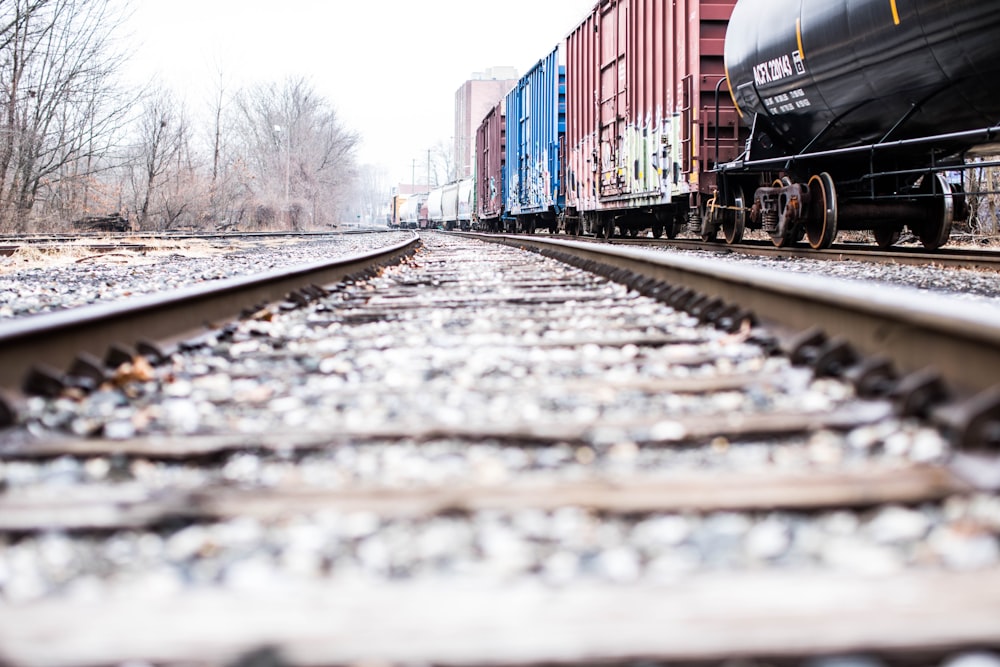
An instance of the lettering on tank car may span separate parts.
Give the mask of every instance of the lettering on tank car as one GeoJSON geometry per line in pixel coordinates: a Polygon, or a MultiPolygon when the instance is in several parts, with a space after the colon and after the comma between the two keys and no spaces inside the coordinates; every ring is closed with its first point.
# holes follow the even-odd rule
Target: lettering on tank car
{"type": "Polygon", "coordinates": [[[802,87],[786,93],[780,94],[764,98],[763,102],[768,112],[772,114],[780,114],[789,113],[794,111],[811,107],[811,103],[802,87]]]}
{"type": "Polygon", "coordinates": [[[806,73],[804,60],[799,52],[795,51],[789,55],[783,55],[756,65],[753,69],[755,82],[758,87],[780,81],[795,76],[800,76],[806,73]]]}

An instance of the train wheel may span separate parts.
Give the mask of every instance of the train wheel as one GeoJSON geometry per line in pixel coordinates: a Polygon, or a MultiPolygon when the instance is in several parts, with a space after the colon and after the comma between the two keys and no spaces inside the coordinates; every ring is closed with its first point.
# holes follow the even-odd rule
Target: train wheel
{"type": "Polygon", "coordinates": [[[773,234],[771,237],[772,242],[775,247],[782,248],[786,248],[794,245],[797,241],[797,234],[787,234],[783,235],[773,234]]]}
{"type": "Polygon", "coordinates": [[[874,235],[877,246],[882,249],[886,249],[894,245],[899,241],[901,234],[901,229],[889,227],[879,227],[873,230],[874,235]]]}
{"type": "Polygon", "coordinates": [[[808,185],[811,201],[805,229],[809,244],[814,249],[823,249],[831,246],[837,234],[838,212],[836,190],[832,177],[828,173],[824,172],[810,178],[808,185]]]}
{"type": "Polygon", "coordinates": [[[727,244],[736,244],[742,241],[745,229],[746,217],[745,200],[742,186],[736,185],[734,194],[729,205],[730,209],[723,212],[722,221],[722,227],[725,238],[727,244]]]}
{"type": "Polygon", "coordinates": [[[664,233],[664,225],[660,222],[655,222],[652,226],[652,233],[654,238],[661,238],[664,233]]]}
{"type": "Polygon", "coordinates": [[[686,208],[676,205],[672,207],[673,211],[670,218],[665,223],[665,234],[668,239],[676,239],[681,232],[686,228],[687,221],[686,216],[686,208]]]}
{"type": "Polygon", "coordinates": [[[614,223],[609,219],[604,219],[600,224],[600,232],[599,236],[604,239],[610,239],[613,235],[614,223]]]}
{"type": "Polygon", "coordinates": [[[935,250],[946,244],[950,237],[951,227],[954,220],[954,198],[951,186],[941,174],[926,175],[917,193],[924,195],[935,195],[928,208],[926,219],[913,230],[925,248],[935,250]]]}

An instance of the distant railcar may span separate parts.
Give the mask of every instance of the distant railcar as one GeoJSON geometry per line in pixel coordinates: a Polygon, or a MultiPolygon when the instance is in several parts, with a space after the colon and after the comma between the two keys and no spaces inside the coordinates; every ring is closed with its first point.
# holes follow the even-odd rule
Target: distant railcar
{"type": "Polygon", "coordinates": [[[429,205],[428,207],[429,194],[423,197],[423,200],[419,210],[418,225],[418,229],[427,229],[432,228],[429,215],[429,205]]]}
{"type": "Polygon", "coordinates": [[[461,230],[468,231],[472,229],[474,225],[475,196],[475,180],[471,178],[459,180],[457,186],[457,225],[461,230]]]}
{"type": "Polygon", "coordinates": [[[562,46],[557,46],[552,52],[537,63],[507,95],[505,117],[505,165],[504,194],[506,212],[515,219],[521,230],[531,233],[538,227],[546,227],[554,232],[565,207],[565,194],[562,181],[563,171],[560,150],[565,131],[565,70],[562,46]]]}
{"type": "Polygon", "coordinates": [[[459,228],[459,186],[458,182],[451,182],[442,187],[442,223],[443,229],[450,231],[459,228]]]}
{"type": "Polygon", "coordinates": [[[501,231],[504,225],[504,206],[503,193],[504,187],[505,143],[506,136],[505,121],[506,97],[487,113],[477,129],[476,142],[476,214],[481,228],[487,231],[501,231]]]}
{"type": "Polygon", "coordinates": [[[443,228],[444,224],[444,211],[443,207],[444,187],[436,187],[431,190],[428,196],[427,207],[428,211],[427,218],[429,228],[443,228]]]}
{"type": "Polygon", "coordinates": [[[410,195],[397,194],[392,197],[391,204],[391,208],[389,216],[388,226],[394,228],[405,228],[402,219],[402,214],[410,195]]]}
{"type": "Polygon", "coordinates": [[[400,222],[399,227],[407,229],[417,229],[419,226],[421,209],[426,206],[427,194],[410,195],[403,204],[400,210],[400,222]]]}

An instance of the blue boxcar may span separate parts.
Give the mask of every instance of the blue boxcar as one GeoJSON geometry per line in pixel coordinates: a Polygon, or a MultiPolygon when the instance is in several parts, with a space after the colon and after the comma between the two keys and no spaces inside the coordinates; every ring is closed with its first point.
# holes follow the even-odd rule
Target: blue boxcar
{"type": "Polygon", "coordinates": [[[546,227],[555,232],[565,204],[560,148],[564,140],[566,124],[566,82],[565,67],[562,63],[562,50],[560,45],[524,75],[506,97],[506,154],[504,186],[507,214],[517,219],[519,230],[531,233],[538,227],[546,227]]]}

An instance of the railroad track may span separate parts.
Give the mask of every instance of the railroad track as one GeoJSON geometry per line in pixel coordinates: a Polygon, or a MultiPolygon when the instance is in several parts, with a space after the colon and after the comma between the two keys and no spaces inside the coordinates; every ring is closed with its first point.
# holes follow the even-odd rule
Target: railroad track
{"type": "Polygon", "coordinates": [[[683,257],[665,257],[660,253],[631,249],[613,250],[594,244],[539,237],[499,237],[486,235],[478,238],[541,252],[590,268],[604,267],[616,278],[671,304],[690,309],[702,320],[730,326],[746,318],[766,320],[768,327],[795,356],[812,359],[821,373],[855,373],[861,385],[896,385],[896,390],[916,396],[934,394],[943,399],[945,383],[965,395],[976,394],[975,405],[949,411],[949,419],[964,413],[966,425],[983,418],[982,412],[993,413],[1000,370],[1000,320],[993,313],[945,299],[922,295],[919,302],[901,304],[896,295],[883,295],[863,283],[853,284],[839,283],[820,276],[789,275],[683,257]],[[899,374],[909,375],[901,390],[895,382],[899,374]]]}
{"type": "Polygon", "coordinates": [[[996,250],[961,247],[949,247],[930,252],[920,247],[898,246],[884,250],[870,244],[839,243],[825,250],[814,250],[805,245],[778,248],[769,241],[746,240],[738,244],[729,245],[720,240],[712,242],[681,238],[674,239],[636,238],[617,238],[606,240],[587,237],[554,236],[540,234],[535,237],[524,238],[545,238],[571,240],[594,243],[606,243],[620,247],[653,248],[674,248],[728,254],[739,254],[751,256],[794,258],[825,261],[842,261],[849,260],[871,263],[922,266],[932,266],[971,270],[1000,271],[1000,253],[996,250]]]}
{"type": "Polygon", "coordinates": [[[11,256],[25,248],[46,252],[63,250],[67,248],[81,248],[93,253],[130,252],[140,252],[162,247],[162,243],[181,243],[189,241],[261,241],[285,239],[317,239],[373,233],[386,230],[357,229],[353,230],[322,231],[238,232],[114,232],[63,234],[0,235],[0,256],[11,256]]]}
{"type": "Polygon", "coordinates": [[[0,387],[15,389],[26,384],[30,390],[43,393],[57,393],[76,380],[92,381],[102,377],[102,360],[114,365],[126,359],[137,347],[157,356],[156,348],[203,332],[215,323],[224,323],[259,305],[287,298],[300,303],[317,297],[322,291],[315,284],[334,283],[346,277],[369,270],[413,250],[418,242],[415,237],[371,254],[319,262],[264,274],[202,284],[162,294],[137,297],[123,302],[94,305],[0,323],[0,387]]]}
{"type": "Polygon", "coordinates": [[[771,242],[758,242],[748,241],[731,246],[718,242],[709,243],[682,239],[663,241],[649,239],[613,240],[614,245],[633,246],[663,243],[671,247],[718,252],[730,252],[763,257],[793,257],[807,259],[834,261],[849,260],[872,263],[923,266],[934,266],[973,270],[1000,271],[1000,253],[995,250],[968,248],[944,248],[931,253],[920,247],[908,247],[902,246],[883,250],[871,245],[840,243],[826,249],[817,251],[807,247],[776,248],[771,242]]]}
{"type": "MultiPolygon", "coordinates": [[[[297,303],[256,308],[234,323],[191,339],[156,368],[134,361],[109,373],[104,389],[26,401],[15,427],[0,436],[0,593],[0,661],[14,665],[230,663],[251,657],[269,664],[422,663],[452,665],[715,663],[734,658],[787,664],[848,653],[893,664],[942,664],[981,649],[1000,649],[1000,500],[988,474],[990,461],[954,447],[990,441],[989,413],[966,427],[964,440],[939,427],[952,404],[931,389],[949,387],[958,396],[989,397],[970,368],[964,381],[949,374],[910,392],[859,345],[851,352],[817,334],[805,336],[761,299],[732,309],[693,262],[620,249],[539,240],[509,239],[510,248],[434,233],[403,263],[297,303]],[[897,406],[907,395],[925,416],[902,417],[897,406]]],[[[731,281],[759,293],[763,276],[733,276],[731,281]]],[[[924,317],[910,316],[908,335],[924,317]]]]}

